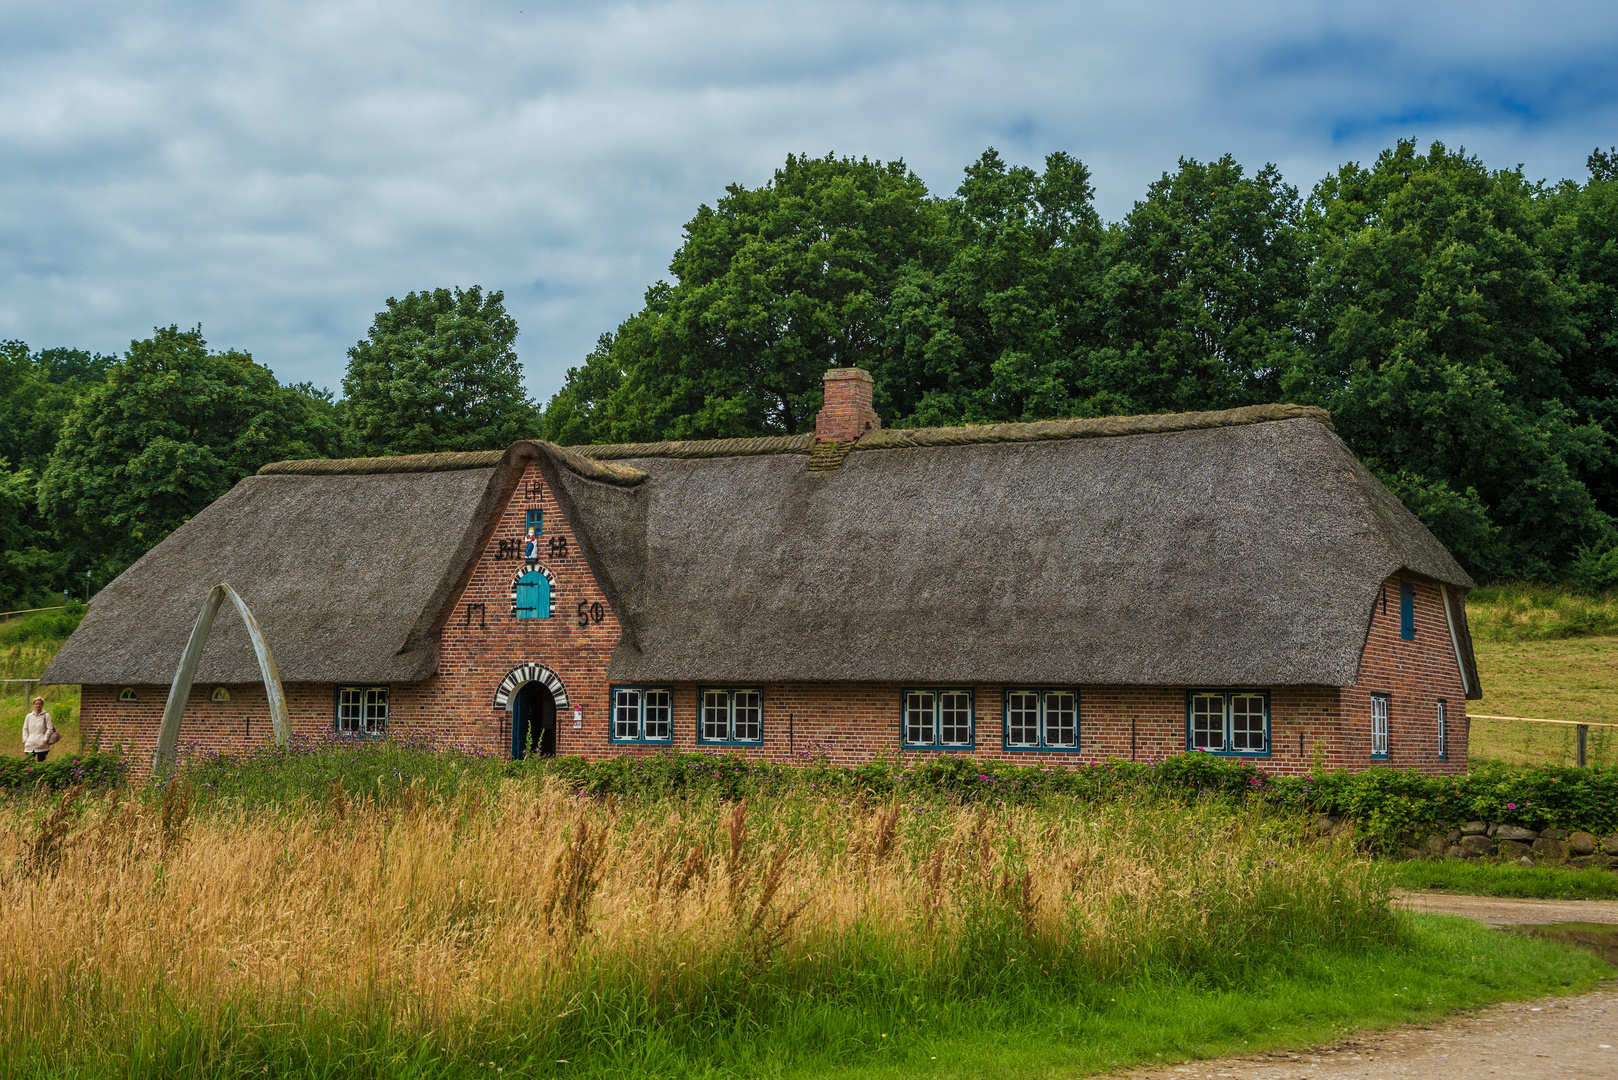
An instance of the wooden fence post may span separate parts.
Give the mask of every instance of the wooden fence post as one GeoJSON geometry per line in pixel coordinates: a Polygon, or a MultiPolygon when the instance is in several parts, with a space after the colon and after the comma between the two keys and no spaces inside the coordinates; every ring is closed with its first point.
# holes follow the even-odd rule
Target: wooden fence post
{"type": "Polygon", "coordinates": [[[1587,764],[1587,743],[1588,725],[1580,724],[1576,728],[1577,756],[1577,765],[1584,768],[1587,764]]]}

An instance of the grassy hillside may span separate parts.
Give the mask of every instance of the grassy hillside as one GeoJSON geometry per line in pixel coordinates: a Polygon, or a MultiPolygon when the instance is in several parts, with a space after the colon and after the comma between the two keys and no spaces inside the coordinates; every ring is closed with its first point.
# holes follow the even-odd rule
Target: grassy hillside
{"type": "Polygon", "coordinates": [[[83,616],[84,606],[75,604],[63,610],[38,613],[0,624],[0,679],[12,681],[0,682],[0,754],[13,757],[22,755],[21,730],[23,715],[29,710],[31,696],[43,696],[62,738],[51,753],[53,757],[80,752],[81,746],[79,727],[79,690],[78,686],[41,688],[18,680],[38,679],[83,616]]]}
{"type": "MultiPolygon", "coordinates": [[[[1468,599],[1468,612],[1485,698],[1468,703],[1468,713],[1552,718],[1599,723],[1618,723],[1618,595],[1586,596],[1560,588],[1512,585],[1476,589],[1468,599]]],[[[1495,760],[1513,764],[1575,764],[1575,730],[1569,726],[1474,719],[1470,752],[1474,760],[1495,760]]],[[[1618,729],[1590,728],[1587,759],[1593,764],[1618,764],[1618,729]]]]}

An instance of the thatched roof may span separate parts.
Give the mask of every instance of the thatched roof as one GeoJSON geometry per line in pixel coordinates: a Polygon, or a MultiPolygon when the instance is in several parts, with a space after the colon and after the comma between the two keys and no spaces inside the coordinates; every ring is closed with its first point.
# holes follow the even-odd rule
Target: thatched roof
{"type": "MultiPolygon", "coordinates": [[[[1400,568],[1465,590],[1473,583],[1437,541],[1346,449],[1323,412],[1289,405],[1208,413],[866,433],[835,468],[809,471],[810,437],[581,447],[522,442],[501,453],[278,464],[245,481],[104,589],[46,679],[90,683],[167,682],[206,588],[230,580],[259,616],[287,681],[414,681],[437,669],[433,638],[523,463],[536,460],[546,472],[627,631],[608,668],[614,682],[896,681],[914,683],[1346,685],[1354,682],[1373,600],[1384,578],[1400,568]]],[[[245,638],[226,618],[198,676],[205,681],[251,681],[256,672],[245,638]]]]}

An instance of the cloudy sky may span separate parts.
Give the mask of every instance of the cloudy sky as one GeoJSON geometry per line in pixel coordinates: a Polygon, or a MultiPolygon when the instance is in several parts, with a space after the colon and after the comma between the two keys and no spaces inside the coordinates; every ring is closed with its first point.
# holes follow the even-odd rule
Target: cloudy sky
{"type": "Polygon", "coordinates": [[[479,284],[505,291],[531,391],[542,400],[666,270],[685,221],[732,182],[762,184],[790,151],[905,159],[939,195],[954,191],[963,168],[989,145],[1019,164],[1065,149],[1092,167],[1102,214],[1114,220],[1177,158],[1233,154],[1251,168],[1272,160],[1304,190],[1342,161],[1368,159],[1401,136],[1464,145],[1497,168],[1521,163],[1532,178],[1584,177],[1589,150],[1618,143],[1618,6],[1609,2],[1250,2],[888,3],[656,2],[631,5],[457,2],[20,2],[0,1],[0,338],[118,353],[157,324],[201,325],[211,346],[245,349],[283,378],[340,388],[346,353],[387,297],[434,286],[479,284]]]}

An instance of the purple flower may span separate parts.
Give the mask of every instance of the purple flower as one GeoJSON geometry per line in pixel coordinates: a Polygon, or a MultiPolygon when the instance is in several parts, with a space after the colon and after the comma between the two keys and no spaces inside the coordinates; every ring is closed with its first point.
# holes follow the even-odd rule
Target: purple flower
{"type": "Polygon", "coordinates": [[[1516,803],[1507,803],[1507,809],[1513,810],[1517,809],[1516,803]]]}

